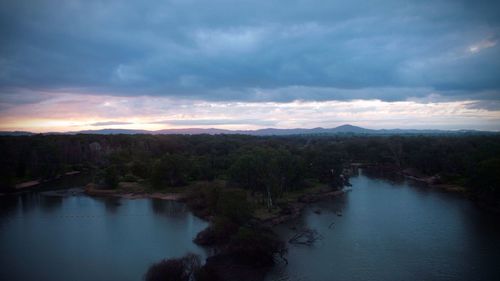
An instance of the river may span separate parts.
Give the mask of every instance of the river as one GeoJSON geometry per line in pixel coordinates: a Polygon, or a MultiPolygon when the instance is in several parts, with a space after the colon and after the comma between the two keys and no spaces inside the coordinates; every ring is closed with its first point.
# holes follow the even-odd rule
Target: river
{"type": "MultiPolygon", "coordinates": [[[[465,280],[500,280],[500,231],[498,217],[476,207],[470,200],[422,186],[416,186],[406,181],[393,181],[361,174],[351,178],[352,190],[341,196],[307,207],[299,219],[276,227],[277,233],[287,240],[298,229],[308,228],[316,230],[323,237],[312,246],[289,245],[288,265],[278,264],[268,276],[267,281],[318,281],[465,280]]],[[[92,198],[75,191],[64,196],[53,192],[34,192],[21,195],[0,197],[0,280],[18,281],[39,280],[63,281],[114,280],[140,280],[151,264],[165,258],[181,256],[191,251],[206,258],[206,251],[191,242],[196,234],[207,226],[206,222],[193,216],[182,203],[145,199],[92,198]]]]}
{"type": "Polygon", "coordinates": [[[346,281],[453,280],[500,280],[500,230],[498,217],[479,209],[470,200],[422,186],[416,186],[407,181],[393,181],[361,174],[351,178],[352,190],[343,195],[307,208],[302,216],[296,221],[277,227],[277,231],[286,240],[298,229],[309,228],[315,230],[323,237],[312,246],[289,245],[288,265],[279,264],[269,275],[267,280],[294,281],[346,281]]]}
{"type": "Polygon", "coordinates": [[[151,264],[165,258],[182,256],[188,252],[193,252],[205,257],[206,253],[192,242],[197,233],[206,227],[207,223],[191,214],[184,204],[171,201],[144,199],[129,200],[114,198],[94,198],[78,193],[68,196],[60,196],[56,194],[41,192],[0,198],[0,280],[19,281],[45,280],[58,281],[73,281],[105,280],[136,281],[140,280],[151,264]]]}

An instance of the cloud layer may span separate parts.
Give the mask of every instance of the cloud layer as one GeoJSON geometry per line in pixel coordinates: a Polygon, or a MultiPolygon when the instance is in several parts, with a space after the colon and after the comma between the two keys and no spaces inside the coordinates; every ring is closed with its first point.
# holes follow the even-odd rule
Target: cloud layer
{"type": "MultiPolygon", "coordinates": [[[[215,0],[211,1],[179,0],[162,1],[108,0],[51,0],[23,1],[5,0],[0,3],[0,118],[12,117],[12,108],[27,105],[39,105],[34,109],[42,111],[60,97],[89,95],[94,100],[99,96],[146,97],[144,103],[157,97],[179,100],[205,101],[219,104],[248,103],[279,103],[292,104],[296,101],[315,102],[374,100],[383,102],[458,103],[473,102],[475,108],[496,111],[500,98],[500,19],[497,12],[500,8],[499,1],[436,0],[406,1],[392,0],[362,1],[304,1],[245,1],[215,0]]],[[[272,121],[258,122],[260,116],[250,116],[244,120],[254,125],[273,125],[272,121]]],[[[96,126],[117,125],[108,120],[95,120],[96,126]]],[[[85,112],[89,117],[100,114],[98,106],[85,112]]],[[[227,116],[224,125],[233,125],[236,116],[227,116]]],[[[172,125],[185,122],[172,120],[172,125]]]]}
{"type": "Polygon", "coordinates": [[[36,132],[53,131],[73,131],[90,129],[115,128],[144,129],[155,130],[167,128],[206,127],[233,129],[253,129],[270,127],[293,128],[333,127],[347,123],[370,128],[468,129],[500,130],[500,110],[496,109],[485,110],[482,101],[459,101],[437,102],[429,100],[424,102],[418,101],[402,101],[390,102],[379,100],[325,101],[259,102],[208,101],[165,97],[122,97],[99,95],[58,94],[48,95],[44,103],[27,103],[9,107],[0,117],[0,130],[27,130],[36,132]]]}
{"type": "Polygon", "coordinates": [[[92,92],[121,95],[160,95],[192,97],[216,100],[257,100],[262,97],[254,94],[262,90],[285,89],[268,100],[289,100],[294,97],[285,90],[291,87],[303,87],[300,99],[350,99],[343,91],[350,89],[366,89],[357,98],[380,98],[384,100],[403,100],[410,96],[421,96],[423,88],[453,96],[458,93],[471,96],[489,91],[487,98],[499,98],[500,81],[499,28],[500,19],[494,11],[500,10],[500,5],[495,1],[393,1],[287,1],[286,5],[280,1],[191,1],[68,1],[44,0],[27,2],[11,0],[0,3],[2,43],[0,56],[2,92],[18,88],[55,90],[72,88],[83,93],[92,92]],[[379,96],[380,89],[405,89],[402,93],[396,92],[379,96]],[[306,90],[326,88],[324,95],[318,96],[306,90]]]}

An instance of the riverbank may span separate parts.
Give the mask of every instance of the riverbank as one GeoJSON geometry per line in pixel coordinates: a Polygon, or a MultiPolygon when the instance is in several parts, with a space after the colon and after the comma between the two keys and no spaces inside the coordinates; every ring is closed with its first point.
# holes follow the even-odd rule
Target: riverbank
{"type": "MultiPolygon", "coordinates": [[[[317,183],[300,191],[290,192],[284,195],[274,205],[272,209],[267,209],[262,203],[262,198],[246,190],[234,187],[228,187],[225,181],[217,181],[213,182],[197,182],[185,187],[175,188],[176,192],[160,191],[153,192],[145,183],[129,183],[121,182],[117,189],[103,189],[93,184],[88,184],[85,189],[85,193],[90,196],[105,197],[117,197],[127,199],[152,198],[185,202],[193,214],[211,223],[209,227],[197,234],[194,242],[199,245],[218,248],[218,252],[206,259],[205,269],[216,275],[218,280],[261,281],[272,268],[274,255],[284,257],[286,241],[281,241],[275,234],[271,227],[297,218],[308,205],[325,199],[341,195],[345,190],[333,190],[327,185],[317,183]],[[210,202],[216,198],[230,202],[238,197],[227,197],[227,194],[235,193],[246,194],[242,197],[245,203],[254,207],[252,214],[249,218],[238,223],[230,220],[226,211],[214,213],[214,208],[210,202]],[[268,256],[267,262],[262,263],[264,257],[268,256]]],[[[234,212],[240,212],[239,208],[244,204],[228,204],[234,212]]]]}
{"type": "Polygon", "coordinates": [[[88,184],[84,190],[85,194],[90,196],[103,197],[114,197],[128,199],[143,199],[148,198],[155,199],[168,200],[179,201],[185,198],[185,194],[179,193],[148,192],[141,190],[137,191],[120,189],[103,189],[97,188],[95,184],[88,184]]]}
{"type": "MultiPolygon", "coordinates": [[[[118,188],[114,189],[108,189],[100,187],[93,183],[88,183],[84,189],[84,193],[90,196],[103,197],[112,197],[128,199],[142,199],[146,198],[166,200],[181,201],[187,204],[195,215],[205,220],[211,220],[206,202],[207,198],[199,198],[195,193],[202,193],[203,189],[218,188],[221,190],[232,190],[236,188],[226,187],[225,181],[216,181],[212,182],[197,182],[183,187],[169,188],[170,191],[156,191],[148,188],[146,184],[139,182],[120,182],[118,188]]],[[[300,215],[303,209],[309,204],[344,194],[345,189],[332,190],[332,188],[323,184],[316,184],[316,185],[302,190],[288,193],[278,200],[273,208],[269,209],[259,203],[261,199],[255,197],[248,193],[247,198],[255,207],[252,218],[260,222],[262,226],[268,227],[283,223],[296,218],[300,215]]]]}
{"type": "Polygon", "coordinates": [[[42,184],[49,183],[60,179],[66,177],[68,177],[81,174],[83,172],[79,171],[70,171],[63,174],[55,176],[55,177],[48,179],[34,179],[27,181],[21,182],[14,185],[14,189],[15,191],[19,191],[21,190],[35,188],[41,185],[42,184]]]}
{"type": "Polygon", "coordinates": [[[456,196],[464,197],[473,202],[480,208],[496,214],[500,214],[500,203],[488,196],[480,193],[474,193],[473,190],[469,189],[462,185],[447,181],[438,175],[430,176],[420,173],[414,169],[409,168],[405,169],[401,169],[393,165],[383,165],[365,164],[359,167],[364,169],[368,173],[372,173],[376,176],[381,176],[385,178],[401,180],[402,179],[409,180],[440,192],[450,193],[456,196]]]}
{"type": "Polygon", "coordinates": [[[445,182],[440,175],[436,174],[431,176],[421,174],[421,173],[416,170],[411,168],[407,168],[399,171],[399,174],[408,179],[419,182],[427,184],[429,187],[438,189],[443,191],[464,194],[462,195],[466,195],[467,191],[464,186],[458,185],[453,183],[445,182]]]}
{"type": "Polygon", "coordinates": [[[340,198],[318,203],[306,208],[298,220],[276,227],[275,231],[284,239],[288,239],[304,228],[316,230],[323,238],[311,247],[303,245],[289,245],[287,258],[290,264],[276,266],[265,280],[394,280],[418,280],[423,276],[414,273],[419,272],[438,280],[496,280],[492,274],[498,271],[494,261],[486,264],[485,260],[495,260],[498,253],[496,246],[499,240],[497,222],[494,215],[477,208],[473,202],[459,196],[421,187],[413,187],[405,180],[398,182],[361,173],[358,177],[352,177],[353,191],[349,194],[340,198]],[[464,243],[464,236],[479,242],[471,244],[464,243]],[[479,255],[488,259],[463,259],[464,256],[473,257],[479,255]],[[456,249],[463,249],[467,254],[456,255],[456,249]],[[446,267],[436,266],[436,260],[446,263],[446,267]],[[337,210],[342,210],[342,216],[337,216],[337,210]]]}
{"type": "Polygon", "coordinates": [[[298,218],[301,214],[305,207],[306,207],[310,204],[314,203],[331,198],[339,196],[345,193],[348,189],[343,188],[339,190],[329,190],[321,189],[312,193],[307,193],[298,197],[296,201],[288,202],[281,211],[273,215],[267,217],[261,218],[261,223],[266,226],[270,227],[285,223],[291,220],[298,218]]]}
{"type": "Polygon", "coordinates": [[[81,171],[70,171],[59,175],[55,177],[44,179],[27,179],[18,182],[10,188],[0,189],[1,193],[0,197],[1,196],[8,196],[28,193],[35,192],[44,192],[54,190],[61,190],[69,188],[82,188],[90,181],[92,177],[92,173],[86,170],[81,171]]]}
{"type": "Polygon", "coordinates": [[[366,171],[382,175],[382,176],[390,178],[399,177],[419,183],[423,184],[428,187],[431,188],[446,192],[454,193],[465,196],[469,196],[470,195],[467,190],[464,186],[453,183],[447,182],[438,174],[434,175],[425,175],[415,169],[411,168],[401,168],[394,165],[384,164],[357,164],[354,168],[361,168],[366,171]]]}

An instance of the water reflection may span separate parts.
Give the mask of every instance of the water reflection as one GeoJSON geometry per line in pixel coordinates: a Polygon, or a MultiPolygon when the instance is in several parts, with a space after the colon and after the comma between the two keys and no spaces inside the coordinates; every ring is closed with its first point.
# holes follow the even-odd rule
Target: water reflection
{"type": "Polygon", "coordinates": [[[495,264],[500,258],[500,231],[497,217],[493,218],[490,214],[483,212],[466,199],[420,187],[400,179],[382,180],[379,174],[371,174],[368,178],[365,173],[351,179],[353,190],[343,196],[316,204],[305,210],[304,215],[296,221],[275,228],[286,239],[290,237],[298,227],[315,229],[324,237],[312,247],[289,245],[289,266],[278,265],[268,277],[268,280],[292,281],[301,280],[321,281],[338,280],[500,280],[500,268],[495,264]],[[338,210],[342,210],[342,217],[337,214],[338,210]]]}
{"type": "Polygon", "coordinates": [[[16,212],[19,207],[20,202],[17,197],[5,195],[7,196],[0,196],[0,231],[4,224],[8,223],[8,219],[16,216],[16,212]]]}
{"type": "Polygon", "coordinates": [[[365,176],[372,179],[380,179],[388,182],[394,185],[398,186],[402,186],[406,181],[405,177],[401,175],[399,175],[393,171],[388,171],[383,169],[375,168],[365,168],[361,169],[358,169],[358,174],[356,175],[360,175],[365,176]]]}
{"type": "Polygon", "coordinates": [[[205,250],[195,245],[192,241],[196,234],[206,227],[208,223],[191,215],[181,203],[160,200],[138,199],[131,200],[116,198],[92,198],[81,194],[60,196],[53,196],[34,193],[26,193],[19,196],[0,197],[0,280],[49,280],[58,281],[73,280],[77,281],[92,280],[141,280],[143,274],[152,263],[162,259],[182,256],[189,252],[197,253],[204,258],[206,254],[205,250]],[[82,264],[89,264],[93,270],[82,270],[82,264]]]}
{"type": "Polygon", "coordinates": [[[97,197],[93,199],[95,200],[103,203],[106,211],[111,214],[116,214],[119,208],[122,205],[121,200],[123,199],[116,197],[97,197]]]}
{"type": "Polygon", "coordinates": [[[37,207],[39,198],[38,194],[30,193],[25,193],[20,195],[19,194],[20,205],[23,213],[27,213],[37,207]]]}
{"type": "Polygon", "coordinates": [[[150,202],[151,207],[154,213],[158,215],[165,215],[169,217],[183,217],[185,214],[187,210],[185,205],[183,204],[179,204],[179,203],[167,200],[155,199],[151,199],[150,202]]]}
{"type": "Polygon", "coordinates": [[[45,212],[52,212],[59,208],[62,204],[63,200],[63,198],[59,196],[38,196],[38,201],[40,204],[41,209],[45,212]]]}

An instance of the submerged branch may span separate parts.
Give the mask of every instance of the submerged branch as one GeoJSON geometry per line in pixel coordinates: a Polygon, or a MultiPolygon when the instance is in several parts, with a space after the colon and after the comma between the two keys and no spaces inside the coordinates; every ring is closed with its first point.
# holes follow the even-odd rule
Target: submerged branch
{"type": "Polygon", "coordinates": [[[307,228],[297,233],[287,241],[291,244],[298,244],[307,245],[309,246],[313,244],[318,240],[322,239],[324,237],[315,230],[309,229],[307,228]]]}

